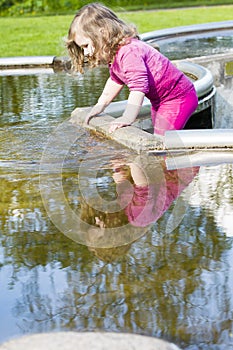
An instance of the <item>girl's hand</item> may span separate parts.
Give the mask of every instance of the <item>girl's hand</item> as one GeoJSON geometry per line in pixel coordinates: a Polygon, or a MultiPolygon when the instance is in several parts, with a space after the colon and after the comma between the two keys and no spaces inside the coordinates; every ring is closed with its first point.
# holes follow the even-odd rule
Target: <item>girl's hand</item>
{"type": "Polygon", "coordinates": [[[136,119],[140,111],[143,101],[145,95],[143,92],[137,91],[131,91],[128,98],[128,102],[125,110],[122,116],[113,121],[110,125],[109,132],[111,133],[115,131],[116,129],[131,125],[136,119]]]}
{"type": "Polygon", "coordinates": [[[110,123],[109,132],[109,133],[113,133],[116,130],[123,127],[131,125],[132,124],[123,117],[120,117],[110,123]]]}
{"type": "Polygon", "coordinates": [[[103,112],[105,108],[105,105],[100,104],[96,104],[87,115],[85,119],[85,123],[88,124],[89,124],[89,123],[92,118],[97,116],[103,112]]]}
{"type": "Polygon", "coordinates": [[[89,123],[92,118],[97,116],[103,112],[104,110],[118,94],[122,89],[124,85],[120,85],[116,83],[109,78],[106,83],[102,93],[98,100],[98,102],[91,110],[88,114],[85,120],[86,124],[90,124],[89,123]]]}

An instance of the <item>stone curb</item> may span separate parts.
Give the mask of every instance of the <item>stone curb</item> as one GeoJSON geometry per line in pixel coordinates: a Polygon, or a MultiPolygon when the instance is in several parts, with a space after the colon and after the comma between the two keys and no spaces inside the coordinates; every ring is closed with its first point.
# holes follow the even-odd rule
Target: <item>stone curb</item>
{"type": "Polygon", "coordinates": [[[201,34],[210,32],[217,31],[232,29],[233,27],[233,20],[229,20],[227,21],[213,22],[197,24],[190,25],[184,26],[180,26],[171,28],[167,28],[144,33],[140,35],[140,38],[145,41],[148,41],[155,38],[155,36],[157,40],[160,39],[178,36],[181,35],[188,35],[197,34],[201,33],[201,34]]]}
{"type": "Polygon", "coordinates": [[[47,66],[48,67],[52,66],[54,62],[54,56],[27,56],[23,57],[8,57],[0,58],[0,69],[5,68],[29,67],[33,67],[38,66],[43,67],[47,66]]]}
{"type": "Polygon", "coordinates": [[[105,350],[109,349],[114,350],[143,350],[141,349],[150,350],[180,350],[176,345],[156,338],[133,334],[121,333],[87,332],[59,332],[55,333],[44,333],[25,336],[20,338],[11,340],[1,345],[0,346],[0,350],[55,350],[59,349],[66,350],[94,350],[105,350]]]}
{"type": "Polygon", "coordinates": [[[89,125],[84,124],[85,118],[87,114],[90,110],[90,106],[85,108],[78,108],[73,111],[70,121],[75,125],[85,126],[87,128],[103,135],[109,139],[112,139],[128,148],[132,149],[138,153],[145,152],[156,149],[159,150],[163,150],[164,146],[163,137],[158,135],[154,135],[140,129],[135,126],[129,126],[118,129],[114,133],[110,134],[108,131],[110,124],[115,118],[107,114],[102,114],[100,118],[96,117],[91,120],[89,125]]]}
{"type": "Polygon", "coordinates": [[[0,70],[12,69],[16,69],[41,68],[53,68],[54,72],[61,70],[69,70],[71,67],[70,59],[68,57],[46,56],[21,56],[17,57],[7,57],[1,58],[0,56],[0,70]]]}

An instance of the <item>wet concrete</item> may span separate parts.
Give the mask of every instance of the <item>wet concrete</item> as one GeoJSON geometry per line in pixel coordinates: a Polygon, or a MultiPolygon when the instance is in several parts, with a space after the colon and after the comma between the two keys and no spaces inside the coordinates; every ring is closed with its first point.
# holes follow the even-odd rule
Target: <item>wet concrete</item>
{"type": "Polygon", "coordinates": [[[98,117],[92,118],[89,125],[84,124],[85,118],[90,108],[86,108],[77,108],[72,114],[71,118],[71,122],[75,125],[79,125],[84,126],[89,129],[101,134],[125,146],[134,150],[138,153],[151,150],[156,148],[161,150],[164,149],[164,138],[158,135],[154,135],[144,131],[140,129],[133,125],[118,129],[112,134],[109,133],[109,125],[115,118],[107,114],[103,114],[98,117]]]}
{"type": "Polygon", "coordinates": [[[116,350],[140,350],[144,349],[149,350],[179,350],[179,348],[175,345],[156,338],[131,334],[114,333],[92,332],[81,333],[73,332],[59,332],[57,333],[47,333],[25,336],[21,338],[12,340],[1,345],[0,350],[55,350],[59,349],[66,350],[80,349],[91,350],[103,350],[107,349],[116,350]]]}

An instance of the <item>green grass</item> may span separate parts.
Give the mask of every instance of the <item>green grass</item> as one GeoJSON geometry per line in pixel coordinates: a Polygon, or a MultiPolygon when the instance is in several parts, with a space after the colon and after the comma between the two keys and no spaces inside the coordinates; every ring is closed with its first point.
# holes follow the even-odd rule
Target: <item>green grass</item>
{"type": "Polygon", "coordinates": [[[24,17],[20,18],[12,17],[2,17],[0,23],[0,32],[5,34],[1,36],[0,46],[0,57],[27,56],[54,55],[62,55],[64,52],[64,48],[63,37],[66,35],[72,16],[46,16],[44,17],[24,17]]]}
{"type": "Polygon", "coordinates": [[[174,9],[154,11],[143,12],[143,11],[127,13],[128,14],[121,14],[121,18],[125,20],[136,24],[138,29],[140,33],[161,29],[194,24],[206,23],[222,21],[228,20],[232,20],[233,5],[229,6],[201,7],[192,8],[180,9],[174,9]]]}
{"type": "MultiPolygon", "coordinates": [[[[0,48],[0,57],[27,56],[37,56],[44,55],[61,56],[66,55],[63,39],[66,35],[73,16],[71,15],[62,15],[58,16],[24,17],[2,17],[0,23],[0,32],[5,34],[1,35],[0,48]]],[[[140,33],[146,32],[154,30],[179,26],[203,23],[215,22],[228,20],[232,20],[233,5],[227,6],[200,7],[194,8],[144,11],[130,12],[122,12],[118,13],[119,17],[128,22],[135,23],[140,33]]]]}

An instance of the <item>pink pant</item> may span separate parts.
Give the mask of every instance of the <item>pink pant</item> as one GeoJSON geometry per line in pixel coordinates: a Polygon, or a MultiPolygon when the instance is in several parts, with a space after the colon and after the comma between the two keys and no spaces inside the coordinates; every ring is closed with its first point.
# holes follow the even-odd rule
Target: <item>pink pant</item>
{"type": "Polygon", "coordinates": [[[179,98],[164,102],[157,108],[151,107],[151,115],[152,121],[154,128],[154,133],[157,134],[164,135],[165,131],[170,130],[179,130],[183,128],[190,117],[197,107],[198,105],[198,98],[196,92],[194,88],[188,91],[186,95],[179,98]]]}

